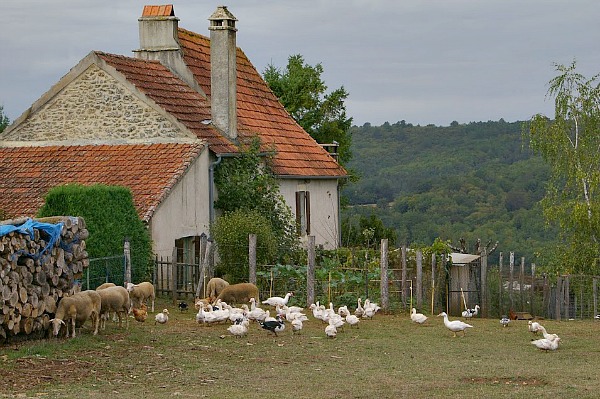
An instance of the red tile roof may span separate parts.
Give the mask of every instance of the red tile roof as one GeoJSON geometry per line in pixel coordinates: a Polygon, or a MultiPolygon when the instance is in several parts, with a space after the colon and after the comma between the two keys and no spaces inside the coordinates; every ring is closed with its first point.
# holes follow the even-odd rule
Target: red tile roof
{"type": "Polygon", "coordinates": [[[173,5],[146,5],[143,10],[142,17],[165,16],[174,16],[174,12],[173,5]]]}
{"type": "MultiPolygon", "coordinates": [[[[303,130],[287,112],[240,48],[237,48],[237,95],[238,117],[238,133],[241,138],[259,135],[266,150],[274,147],[277,153],[273,163],[275,173],[283,177],[327,177],[334,178],[346,176],[346,172],[310,135],[303,130]]],[[[184,59],[203,91],[210,97],[210,41],[207,37],[179,28],[179,40],[184,53],[184,59]]]]}
{"type": "Polygon", "coordinates": [[[156,208],[202,150],[204,146],[200,144],[169,144],[100,145],[16,147],[0,147],[0,176],[0,194],[1,202],[0,207],[9,218],[24,216],[34,216],[43,203],[43,198],[51,187],[72,183],[78,183],[86,185],[100,184],[126,186],[131,189],[136,208],[141,218],[146,221],[150,219],[156,208]]]}

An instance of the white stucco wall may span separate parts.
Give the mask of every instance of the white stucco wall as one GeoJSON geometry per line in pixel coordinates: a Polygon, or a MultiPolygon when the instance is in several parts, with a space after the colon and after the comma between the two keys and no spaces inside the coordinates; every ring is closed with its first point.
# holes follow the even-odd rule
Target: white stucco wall
{"type": "Polygon", "coordinates": [[[192,236],[198,236],[204,233],[208,235],[209,227],[209,178],[208,174],[209,166],[209,151],[205,150],[182,178],[173,188],[168,196],[157,209],[149,225],[153,241],[153,252],[160,257],[171,257],[176,238],[192,236]]]}
{"type": "MultiPolygon", "coordinates": [[[[310,227],[311,235],[315,235],[315,241],[316,245],[321,245],[326,249],[334,249],[338,247],[339,228],[338,211],[338,199],[337,180],[333,179],[316,179],[312,180],[292,179],[285,179],[280,181],[280,190],[295,217],[295,193],[298,191],[306,191],[310,192],[310,227]]],[[[305,241],[307,237],[302,237],[305,241]]]]}

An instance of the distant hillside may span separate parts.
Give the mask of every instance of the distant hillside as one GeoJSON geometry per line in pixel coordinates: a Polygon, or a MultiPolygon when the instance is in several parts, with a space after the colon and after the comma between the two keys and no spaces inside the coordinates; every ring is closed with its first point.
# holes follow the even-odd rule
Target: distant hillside
{"type": "Polygon", "coordinates": [[[374,212],[389,226],[396,230],[399,243],[420,243],[430,245],[436,237],[458,244],[459,237],[465,237],[468,243],[474,243],[477,238],[501,242],[498,250],[507,253],[513,250],[518,258],[525,255],[530,263],[534,253],[553,240],[556,232],[545,230],[543,217],[537,203],[544,195],[544,188],[549,176],[549,169],[538,156],[533,156],[521,138],[522,122],[509,123],[502,120],[495,122],[475,122],[463,125],[455,123],[448,127],[426,126],[414,126],[403,121],[379,126],[352,127],[352,146],[353,158],[348,166],[360,176],[360,181],[347,186],[343,193],[350,205],[343,213],[344,217],[354,217],[360,214],[368,215],[374,212]]]}

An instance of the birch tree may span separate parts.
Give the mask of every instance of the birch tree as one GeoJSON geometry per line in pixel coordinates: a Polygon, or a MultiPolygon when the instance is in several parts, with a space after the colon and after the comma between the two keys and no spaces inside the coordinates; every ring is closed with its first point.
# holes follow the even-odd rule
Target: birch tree
{"type": "Polygon", "coordinates": [[[555,65],[558,75],[549,82],[548,96],[554,97],[555,113],[553,120],[541,114],[533,116],[525,131],[528,136],[530,147],[542,156],[552,168],[552,175],[542,204],[547,222],[557,223],[561,230],[560,245],[553,255],[555,268],[565,272],[578,272],[597,273],[599,269],[598,264],[600,232],[600,200],[598,196],[600,177],[600,97],[599,74],[588,79],[576,71],[576,61],[569,66],[555,65]]]}

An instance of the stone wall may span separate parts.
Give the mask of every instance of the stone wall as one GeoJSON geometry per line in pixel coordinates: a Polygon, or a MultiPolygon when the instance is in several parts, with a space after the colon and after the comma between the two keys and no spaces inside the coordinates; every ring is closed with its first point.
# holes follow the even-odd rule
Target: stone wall
{"type": "Polygon", "coordinates": [[[185,134],[162,115],[130,92],[127,87],[96,66],[92,64],[88,69],[66,87],[38,111],[33,114],[20,126],[3,137],[6,141],[48,141],[97,140],[101,141],[160,138],[172,138],[185,136],[185,134]]]}

